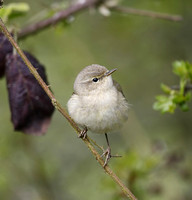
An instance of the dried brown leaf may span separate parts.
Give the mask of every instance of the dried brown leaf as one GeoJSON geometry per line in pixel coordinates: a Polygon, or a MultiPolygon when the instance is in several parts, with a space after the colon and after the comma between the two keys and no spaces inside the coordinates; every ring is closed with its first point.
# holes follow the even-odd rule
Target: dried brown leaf
{"type": "MultiPolygon", "coordinates": [[[[7,55],[6,60],[6,70],[5,72],[6,76],[10,107],[11,111],[11,117],[15,130],[22,131],[28,134],[35,134],[39,135],[45,133],[47,129],[50,122],[51,116],[54,110],[54,108],[48,96],[31,73],[21,58],[18,54],[14,55],[12,53],[7,55]]],[[[25,51],[25,54],[32,64],[37,70],[40,75],[44,81],[48,84],[45,72],[45,68],[29,53],[25,51]]]]}
{"type": "Polygon", "coordinates": [[[6,38],[2,32],[0,32],[0,78],[2,78],[4,76],[5,72],[5,59],[7,54],[12,52],[13,49],[11,44],[7,38],[6,38]]]}

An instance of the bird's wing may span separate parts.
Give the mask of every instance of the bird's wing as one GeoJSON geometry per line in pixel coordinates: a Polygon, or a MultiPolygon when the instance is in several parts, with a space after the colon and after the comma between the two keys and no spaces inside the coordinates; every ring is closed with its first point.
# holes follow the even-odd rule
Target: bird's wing
{"type": "Polygon", "coordinates": [[[114,80],[113,79],[113,83],[117,90],[122,93],[123,96],[125,97],[125,96],[119,83],[114,80]]]}

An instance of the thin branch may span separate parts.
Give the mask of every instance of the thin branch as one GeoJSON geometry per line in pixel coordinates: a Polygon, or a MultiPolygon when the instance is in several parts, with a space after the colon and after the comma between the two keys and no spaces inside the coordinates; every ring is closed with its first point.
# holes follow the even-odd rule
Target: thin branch
{"type": "MultiPolygon", "coordinates": [[[[64,10],[58,11],[60,12],[55,13],[55,15],[49,18],[27,26],[22,29],[18,34],[18,39],[22,39],[30,35],[34,34],[51,26],[55,25],[59,22],[65,19],[74,14],[76,14],[92,6],[94,6],[100,3],[105,0],[86,0],[82,3],[79,3],[75,4],[64,10]]],[[[153,18],[157,18],[167,20],[178,22],[184,19],[179,15],[172,15],[164,13],[159,13],[151,11],[136,9],[127,7],[117,6],[109,8],[113,11],[117,11],[121,13],[133,14],[136,15],[145,16],[153,18]]]]}
{"type": "MultiPolygon", "coordinates": [[[[23,52],[18,45],[14,40],[10,33],[8,31],[0,17],[0,27],[5,35],[9,40],[13,46],[14,46],[18,53],[21,57],[33,75],[47,94],[51,100],[56,109],[64,116],[75,130],[76,130],[77,134],[80,134],[81,130],[78,126],[71,118],[68,114],[61,106],[49,88],[46,84],[42,79],[35,68],[32,65],[23,52]]],[[[131,200],[136,200],[135,196],[131,193],[131,192],[123,183],[119,178],[111,169],[109,166],[105,166],[107,167],[104,167],[105,172],[118,184],[125,195],[127,197],[131,200]]],[[[89,138],[85,139],[83,139],[84,142],[90,150],[100,165],[103,167],[104,163],[103,159],[101,157],[89,140],[89,138]]]]}
{"type": "MultiPolygon", "coordinates": [[[[184,89],[185,91],[185,93],[191,90],[192,90],[192,84],[187,84],[189,85],[186,85],[184,89]]],[[[180,86],[178,85],[173,85],[175,86],[171,86],[171,89],[176,90],[180,90],[180,86]]]]}
{"type": "Polygon", "coordinates": [[[137,15],[144,16],[152,18],[155,18],[167,20],[178,22],[183,20],[183,17],[179,15],[171,15],[166,13],[152,12],[154,11],[142,10],[128,7],[116,6],[114,7],[112,7],[111,10],[112,10],[123,13],[137,15]]]}
{"type": "Polygon", "coordinates": [[[74,14],[78,13],[83,10],[87,8],[97,4],[100,2],[102,2],[102,0],[86,0],[82,3],[79,3],[75,4],[64,10],[60,11],[56,13],[51,17],[47,19],[40,21],[34,24],[28,26],[24,28],[19,32],[18,37],[20,39],[25,37],[36,33],[40,31],[41,30],[48,28],[50,26],[54,25],[63,20],[74,14]]]}

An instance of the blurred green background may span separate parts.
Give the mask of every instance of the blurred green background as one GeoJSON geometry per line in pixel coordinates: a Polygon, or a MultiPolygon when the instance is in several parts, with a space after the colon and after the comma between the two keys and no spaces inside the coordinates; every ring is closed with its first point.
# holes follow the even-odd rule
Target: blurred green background
{"type": "MultiPolygon", "coordinates": [[[[31,52],[46,67],[48,78],[55,95],[64,108],[73,91],[73,83],[77,74],[83,67],[95,63],[105,66],[109,69],[118,68],[118,71],[113,74],[113,78],[121,84],[130,105],[129,119],[118,133],[109,135],[112,151],[123,156],[122,158],[112,159],[109,164],[138,198],[144,200],[192,200],[192,114],[192,103],[189,112],[176,111],[175,114],[162,114],[152,109],[156,94],[161,94],[160,83],[164,82],[169,85],[177,85],[179,80],[172,72],[172,62],[176,60],[184,60],[192,62],[192,1],[184,0],[171,1],[155,0],[145,1],[139,0],[123,1],[122,5],[143,9],[182,15],[185,19],[179,23],[145,17],[112,13],[110,17],[105,17],[97,12],[91,12],[87,10],[75,16],[73,22],[64,26],[54,26],[24,40],[19,43],[22,48],[31,52]]],[[[10,114],[5,79],[0,79],[0,86],[0,200],[59,200],[63,199],[72,200],[114,200],[125,199],[120,190],[104,172],[92,156],[87,148],[60,113],[55,112],[50,126],[46,135],[42,136],[32,136],[13,131],[13,127],[10,121],[10,114]]],[[[21,27],[28,23],[29,19],[41,11],[50,7],[54,0],[24,1],[29,3],[31,8],[27,16],[13,21],[16,26],[21,27]]],[[[88,133],[97,143],[106,147],[105,136],[88,133]]],[[[6,4],[20,1],[5,1],[6,4]]]]}

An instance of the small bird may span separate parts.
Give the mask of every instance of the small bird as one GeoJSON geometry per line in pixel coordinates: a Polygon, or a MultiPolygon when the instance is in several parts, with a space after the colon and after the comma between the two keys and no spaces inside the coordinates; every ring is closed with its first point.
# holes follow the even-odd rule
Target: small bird
{"type": "Polygon", "coordinates": [[[94,133],[105,134],[106,139],[108,147],[104,153],[102,154],[106,156],[104,164],[104,168],[106,166],[110,158],[116,156],[112,156],[108,138],[107,133],[111,132],[120,128],[123,123],[128,119],[128,103],[122,91],[121,86],[117,82],[112,79],[111,74],[117,70],[117,69],[108,70],[106,67],[95,64],[86,67],[78,74],[74,83],[74,92],[69,100],[67,104],[69,114],[75,122],[83,128],[83,130],[79,136],[79,137],[86,138],[87,134],[87,129],[94,133]]]}

